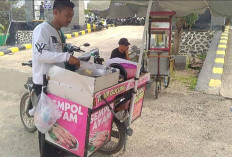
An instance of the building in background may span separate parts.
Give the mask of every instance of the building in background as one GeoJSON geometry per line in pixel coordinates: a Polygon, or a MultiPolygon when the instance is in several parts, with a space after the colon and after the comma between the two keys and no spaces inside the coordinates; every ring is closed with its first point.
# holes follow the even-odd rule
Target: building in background
{"type": "MultiPolygon", "coordinates": [[[[25,43],[29,43],[31,42],[32,34],[33,29],[39,24],[43,22],[43,20],[39,20],[40,15],[40,11],[39,7],[40,7],[42,1],[40,0],[21,0],[19,1],[23,4],[21,5],[25,4],[25,11],[26,17],[25,21],[13,21],[11,20],[9,28],[9,36],[6,42],[8,46],[9,45],[16,45],[25,43]]],[[[74,12],[74,16],[72,22],[68,27],[62,28],[62,31],[65,33],[71,32],[74,29],[83,29],[85,25],[84,8],[85,8],[84,1],[82,0],[71,0],[75,5],[74,12]]],[[[43,0],[43,1],[45,5],[45,20],[51,20],[53,16],[53,12],[52,8],[54,0],[43,0]]]]}
{"type": "MultiPolygon", "coordinates": [[[[27,23],[29,22],[38,21],[40,16],[40,8],[41,2],[44,2],[45,14],[45,20],[51,20],[53,16],[52,17],[53,11],[52,13],[52,8],[54,1],[55,0],[42,0],[44,1],[38,0],[25,0],[25,8],[27,8],[25,11],[27,16],[27,20],[26,18],[27,23]]],[[[72,23],[68,26],[69,27],[64,29],[67,31],[73,29],[77,29],[84,26],[85,23],[84,12],[85,5],[83,0],[70,0],[75,4],[74,13],[75,14],[72,21],[72,23]]]]}

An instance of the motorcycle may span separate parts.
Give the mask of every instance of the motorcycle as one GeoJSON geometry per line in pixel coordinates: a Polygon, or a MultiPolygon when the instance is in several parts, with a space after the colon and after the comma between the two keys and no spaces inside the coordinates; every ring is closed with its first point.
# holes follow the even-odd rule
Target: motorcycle
{"type": "Polygon", "coordinates": [[[104,28],[108,29],[108,26],[106,20],[103,21],[99,19],[98,18],[95,22],[96,27],[98,31],[102,30],[104,28]]]}
{"type": "MultiPolygon", "coordinates": [[[[25,92],[21,98],[20,105],[20,117],[26,131],[31,132],[35,132],[37,129],[34,123],[34,117],[29,114],[29,111],[34,107],[32,106],[36,106],[38,98],[37,97],[33,88],[34,82],[33,84],[32,77],[29,77],[27,81],[24,85],[24,87],[27,91],[26,94],[25,92]]],[[[27,62],[29,63],[22,63],[22,66],[27,66],[32,67],[32,61],[27,62]]]]}
{"type": "MultiPolygon", "coordinates": [[[[38,97],[37,97],[33,87],[34,84],[32,80],[32,77],[29,77],[24,85],[24,87],[27,91],[26,94],[25,92],[21,98],[20,105],[20,117],[26,131],[31,132],[35,132],[37,129],[34,123],[34,118],[30,113],[31,109],[32,109],[37,105],[38,101],[38,97]]],[[[82,50],[81,51],[80,47],[72,46],[70,44],[66,44],[66,46],[68,50],[69,53],[73,54],[74,51],[81,52],[86,52],[82,50]]],[[[101,63],[104,61],[99,57],[99,53],[97,49],[93,51],[96,59],[96,63],[101,63]]],[[[85,61],[89,60],[92,52],[91,53],[89,52],[80,57],[82,59],[87,60],[85,61]]],[[[27,63],[22,63],[22,66],[27,66],[32,67],[32,61],[28,61],[27,63]]],[[[86,47],[90,45],[87,43],[82,46],[84,46],[86,47]]]]}

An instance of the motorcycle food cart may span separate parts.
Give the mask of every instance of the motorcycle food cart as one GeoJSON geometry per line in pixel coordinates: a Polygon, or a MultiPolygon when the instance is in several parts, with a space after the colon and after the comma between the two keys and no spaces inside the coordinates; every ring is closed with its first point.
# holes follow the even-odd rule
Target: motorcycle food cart
{"type": "MultiPolygon", "coordinates": [[[[57,120],[57,123],[46,134],[42,134],[42,143],[45,142],[52,144],[77,156],[86,157],[91,155],[98,150],[99,150],[111,140],[113,131],[112,130],[112,125],[115,115],[112,111],[114,107],[114,101],[120,94],[123,95],[129,91],[132,93],[129,109],[128,126],[126,126],[128,130],[132,122],[136,119],[141,116],[142,107],[146,83],[150,80],[150,73],[145,73],[141,74],[141,66],[143,54],[145,47],[143,43],[140,49],[139,60],[136,66],[136,73],[134,77],[120,83],[118,84],[119,72],[116,72],[101,76],[96,78],[85,76],[62,69],[55,66],[50,69],[48,76],[48,81],[44,76],[44,90],[51,99],[56,102],[62,113],[61,118],[57,120]],[[67,138],[69,142],[64,142],[65,140],[56,136],[55,133],[62,133],[67,138]]],[[[147,30],[149,14],[153,3],[150,0],[147,11],[146,19],[142,41],[144,43],[147,30]]],[[[126,150],[126,137],[123,145],[126,150]]],[[[123,132],[124,135],[127,132],[123,132]]],[[[42,150],[43,152],[43,145],[42,150]]]]}
{"type": "Polygon", "coordinates": [[[151,79],[155,81],[156,82],[155,93],[156,98],[158,98],[158,94],[161,89],[161,81],[164,80],[164,84],[165,88],[167,88],[169,84],[170,78],[170,71],[169,71],[171,55],[170,54],[171,47],[172,25],[172,18],[175,14],[175,12],[170,12],[161,11],[157,12],[150,12],[148,30],[148,70],[151,74],[151,79]]]}
{"type": "MultiPolygon", "coordinates": [[[[136,82],[135,75],[134,77],[120,83],[118,81],[119,75],[120,75],[118,70],[106,70],[107,68],[102,65],[94,64],[96,70],[100,71],[101,75],[95,77],[89,76],[93,71],[87,69],[83,69],[78,72],[74,72],[55,66],[50,69],[46,80],[44,78],[44,84],[47,96],[53,100],[57,104],[59,109],[62,113],[62,115],[51,129],[47,133],[43,134],[43,140],[46,142],[77,156],[86,157],[91,155],[97,151],[109,141],[110,141],[112,137],[111,133],[114,116],[112,110],[117,96],[122,95],[128,91],[132,92],[136,82]]],[[[133,121],[141,115],[143,100],[144,99],[145,85],[150,78],[150,73],[142,73],[138,79],[138,89],[135,95],[135,99],[131,98],[130,105],[134,104],[133,106],[132,117],[131,121],[133,121]]],[[[87,63],[90,64],[94,63],[87,63]]]]}

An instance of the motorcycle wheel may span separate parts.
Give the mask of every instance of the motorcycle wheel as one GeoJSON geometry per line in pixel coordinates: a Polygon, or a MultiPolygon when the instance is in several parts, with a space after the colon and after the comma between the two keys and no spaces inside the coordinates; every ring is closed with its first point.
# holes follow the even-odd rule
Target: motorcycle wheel
{"type": "Polygon", "coordinates": [[[29,104],[32,103],[29,97],[29,93],[27,91],[22,97],[20,103],[20,117],[25,129],[27,130],[25,131],[31,132],[35,132],[37,129],[34,123],[34,117],[29,115],[28,110],[29,112],[29,110],[32,105],[33,104],[29,104]]]}
{"type": "Polygon", "coordinates": [[[109,141],[103,146],[99,149],[99,152],[105,154],[110,155],[118,153],[122,148],[123,148],[126,136],[124,129],[125,126],[120,121],[116,119],[114,119],[113,122],[111,134],[111,138],[110,141],[109,141]]]}

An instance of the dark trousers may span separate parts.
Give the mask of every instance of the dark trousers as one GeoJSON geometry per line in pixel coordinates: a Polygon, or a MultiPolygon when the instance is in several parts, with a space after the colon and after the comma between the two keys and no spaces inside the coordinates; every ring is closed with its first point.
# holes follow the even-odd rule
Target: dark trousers
{"type": "Polygon", "coordinates": [[[39,20],[45,20],[44,13],[45,12],[40,12],[40,15],[39,20]]]}
{"type": "MultiPolygon", "coordinates": [[[[39,144],[40,154],[41,157],[58,157],[58,155],[59,149],[43,141],[42,138],[43,137],[42,133],[38,131],[39,144]],[[43,151],[41,150],[43,149],[43,151]],[[42,147],[43,145],[43,148],[42,147]]],[[[35,85],[34,83],[34,89],[37,96],[39,96],[41,94],[42,90],[42,85],[35,85]]]]}

